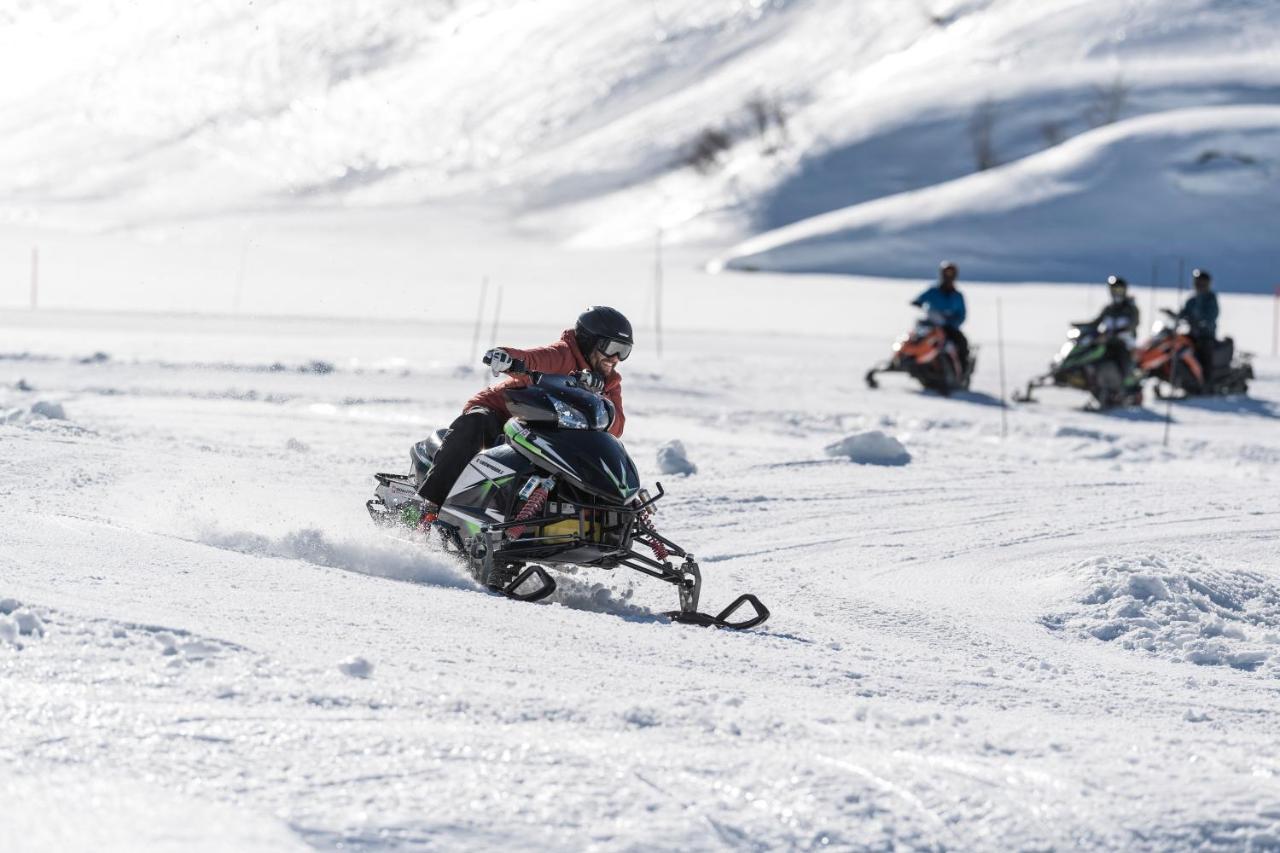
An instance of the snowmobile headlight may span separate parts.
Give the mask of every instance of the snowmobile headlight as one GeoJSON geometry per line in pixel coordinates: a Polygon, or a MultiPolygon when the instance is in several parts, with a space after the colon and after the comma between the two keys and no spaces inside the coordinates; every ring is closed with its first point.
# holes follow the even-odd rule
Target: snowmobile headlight
{"type": "Polygon", "coordinates": [[[588,423],[582,413],[561,400],[553,397],[552,402],[557,415],[557,425],[564,428],[579,429],[589,429],[588,423]]]}
{"type": "Polygon", "coordinates": [[[615,416],[615,410],[612,403],[602,398],[596,398],[594,401],[594,425],[596,429],[606,430],[610,426],[615,416]]]}
{"type": "Polygon", "coordinates": [[[1063,344],[1058,353],[1057,358],[1061,360],[1065,359],[1075,349],[1075,345],[1074,341],[1070,340],[1063,344]]]}

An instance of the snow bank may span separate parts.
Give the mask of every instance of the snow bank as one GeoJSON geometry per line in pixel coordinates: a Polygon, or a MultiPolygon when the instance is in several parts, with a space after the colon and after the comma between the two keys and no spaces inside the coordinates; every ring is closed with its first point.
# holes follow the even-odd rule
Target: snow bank
{"type": "Polygon", "coordinates": [[[660,446],[657,451],[657,464],[661,473],[675,475],[690,475],[697,472],[697,466],[689,460],[684,446],[680,440],[671,440],[660,446]]]}
{"type": "Polygon", "coordinates": [[[1094,639],[1188,663],[1263,672],[1280,678],[1280,583],[1257,572],[1245,570],[1227,571],[1210,567],[1196,555],[1169,557],[1150,556],[1137,558],[1101,557],[1086,562],[1075,568],[1084,586],[1071,607],[1041,620],[1048,628],[1085,639],[1094,639]]]}
{"type": "Polygon", "coordinates": [[[909,452],[897,439],[878,430],[852,434],[825,447],[826,455],[834,457],[843,457],[860,464],[899,466],[908,464],[911,459],[909,452]]]}
{"type": "Polygon", "coordinates": [[[0,412],[0,423],[24,424],[46,420],[54,420],[63,421],[68,419],[63,405],[57,402],[40,400],[35,402],[28,407],[19,407],[0,412]]]}

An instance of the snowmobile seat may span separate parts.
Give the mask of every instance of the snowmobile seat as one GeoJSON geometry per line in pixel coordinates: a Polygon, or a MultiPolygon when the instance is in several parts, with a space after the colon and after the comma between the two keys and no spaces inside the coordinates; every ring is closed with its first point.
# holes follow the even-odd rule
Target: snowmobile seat
{"type": "Polygon", "coordinates": [[[412,471],[416,487],[420,487],[434,463],[434,458],[450,429],[438,429],[425,439],[414,444],[410,452],[412,471]]]}

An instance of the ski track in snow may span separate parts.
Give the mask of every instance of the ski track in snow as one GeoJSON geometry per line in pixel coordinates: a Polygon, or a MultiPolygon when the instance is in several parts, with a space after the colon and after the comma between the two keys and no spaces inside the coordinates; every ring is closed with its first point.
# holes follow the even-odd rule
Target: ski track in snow
{"type": "MultiPolygon", "coordinates": [[[[944,400],[890,380],[876,393],[851,385],[839,394],[793,380],[837,342],[784,336],[748,376],[730,361],[710,361],[692,399],[686,373],[669,393],[659,365],[638,354],[628,398],[628,445],[648,482],[659,479],[658,449],[677,439],[697,462],[697,474],[668,477],[658,528],[702,558],[705,610],[752,590],[775,612],[763,630],[737,635],[670,625],[655,614],[675,606],[675,595],[642,577],[586,571],[563,575],[551,603],[524,605],[482,592],[448,556],[375,529],[363,511],[375,470],[398,470],[412,440],[450,417],[478,380],[471,372],[242,371],[211,356],[182,364],[63,358],[0,361],[0,409],[29,413],[0,422],[0,727],[9,818],[0,823],[0,850],[173,845],[219,849],[655,849],[1267,849],[1280,843],[1280,756],[1275,739],[1280,663],[1280,511],[1275,499],[1280,442],[1271,424],[1280,390],[1275,363],[1262,359],[1252,400],[1180,405],[1167,449],[1155,408],[1145,417],[1086,414],[1074,393],[1046,391],[1041,405],[1009,411],[1010,436],[1000,440],[1000,411],[977,398],[944,400]],[[875,429],[910,452],[909,466],[861,465],[823,453],[846,435],[875,429]],[[29,415],[40,400],[60,403],[65,420],[29,415]]],[[[670,363],[689,364],[709,339],[705,333],[668,338],[670,363]]],[[[885,342],[840,343],[842,355],[871,363],[885,342]]],[[[1048,351],[1010,367],[1033,373],[1048,351]]],[[[986,364],[975,386],[991,388],[995,365],[986,364]]],[[[341,363],[317,338],[315,359],[341,363]]]]}

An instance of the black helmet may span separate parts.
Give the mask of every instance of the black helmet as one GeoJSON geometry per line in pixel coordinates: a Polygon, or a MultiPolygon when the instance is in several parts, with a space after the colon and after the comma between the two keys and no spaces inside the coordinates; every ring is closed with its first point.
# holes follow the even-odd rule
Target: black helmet
{"type": "Polygon", "coordinates": [[[1114,275],[1110,275],[1107,279],[1107,286],[1113,290],[1118,289],[1123,291],[1127,291],[1128,285],[1127,280],[1122,277],[1114,275]]]}
{"type": "Polygon", "coordinates": [[[950,272],[954,275],[958,274],[958,269],[956,264],[948,260],[945,260],[940,263],[939,268],[940,274],[950,272]]]}
{"type": "Polygon", "coordinates": [[[1194,284],[1199,284],[1202,280],[1206,285],[1211,284],[1212,276],[1207,270],[1197,268],[1192,271],[1192,280],[1194,284]]]}
{"type": "Polygon", "coordinates": [[[575,334],[580,351],[585,357],[595,350],[600,349],[607,355],[617,355],[620,360],[625,360],[629,355],[634,342],[631,324],[622,313],[610,307],[602,306],[591,306],[578,317],[575,328],[575,334]]]}

